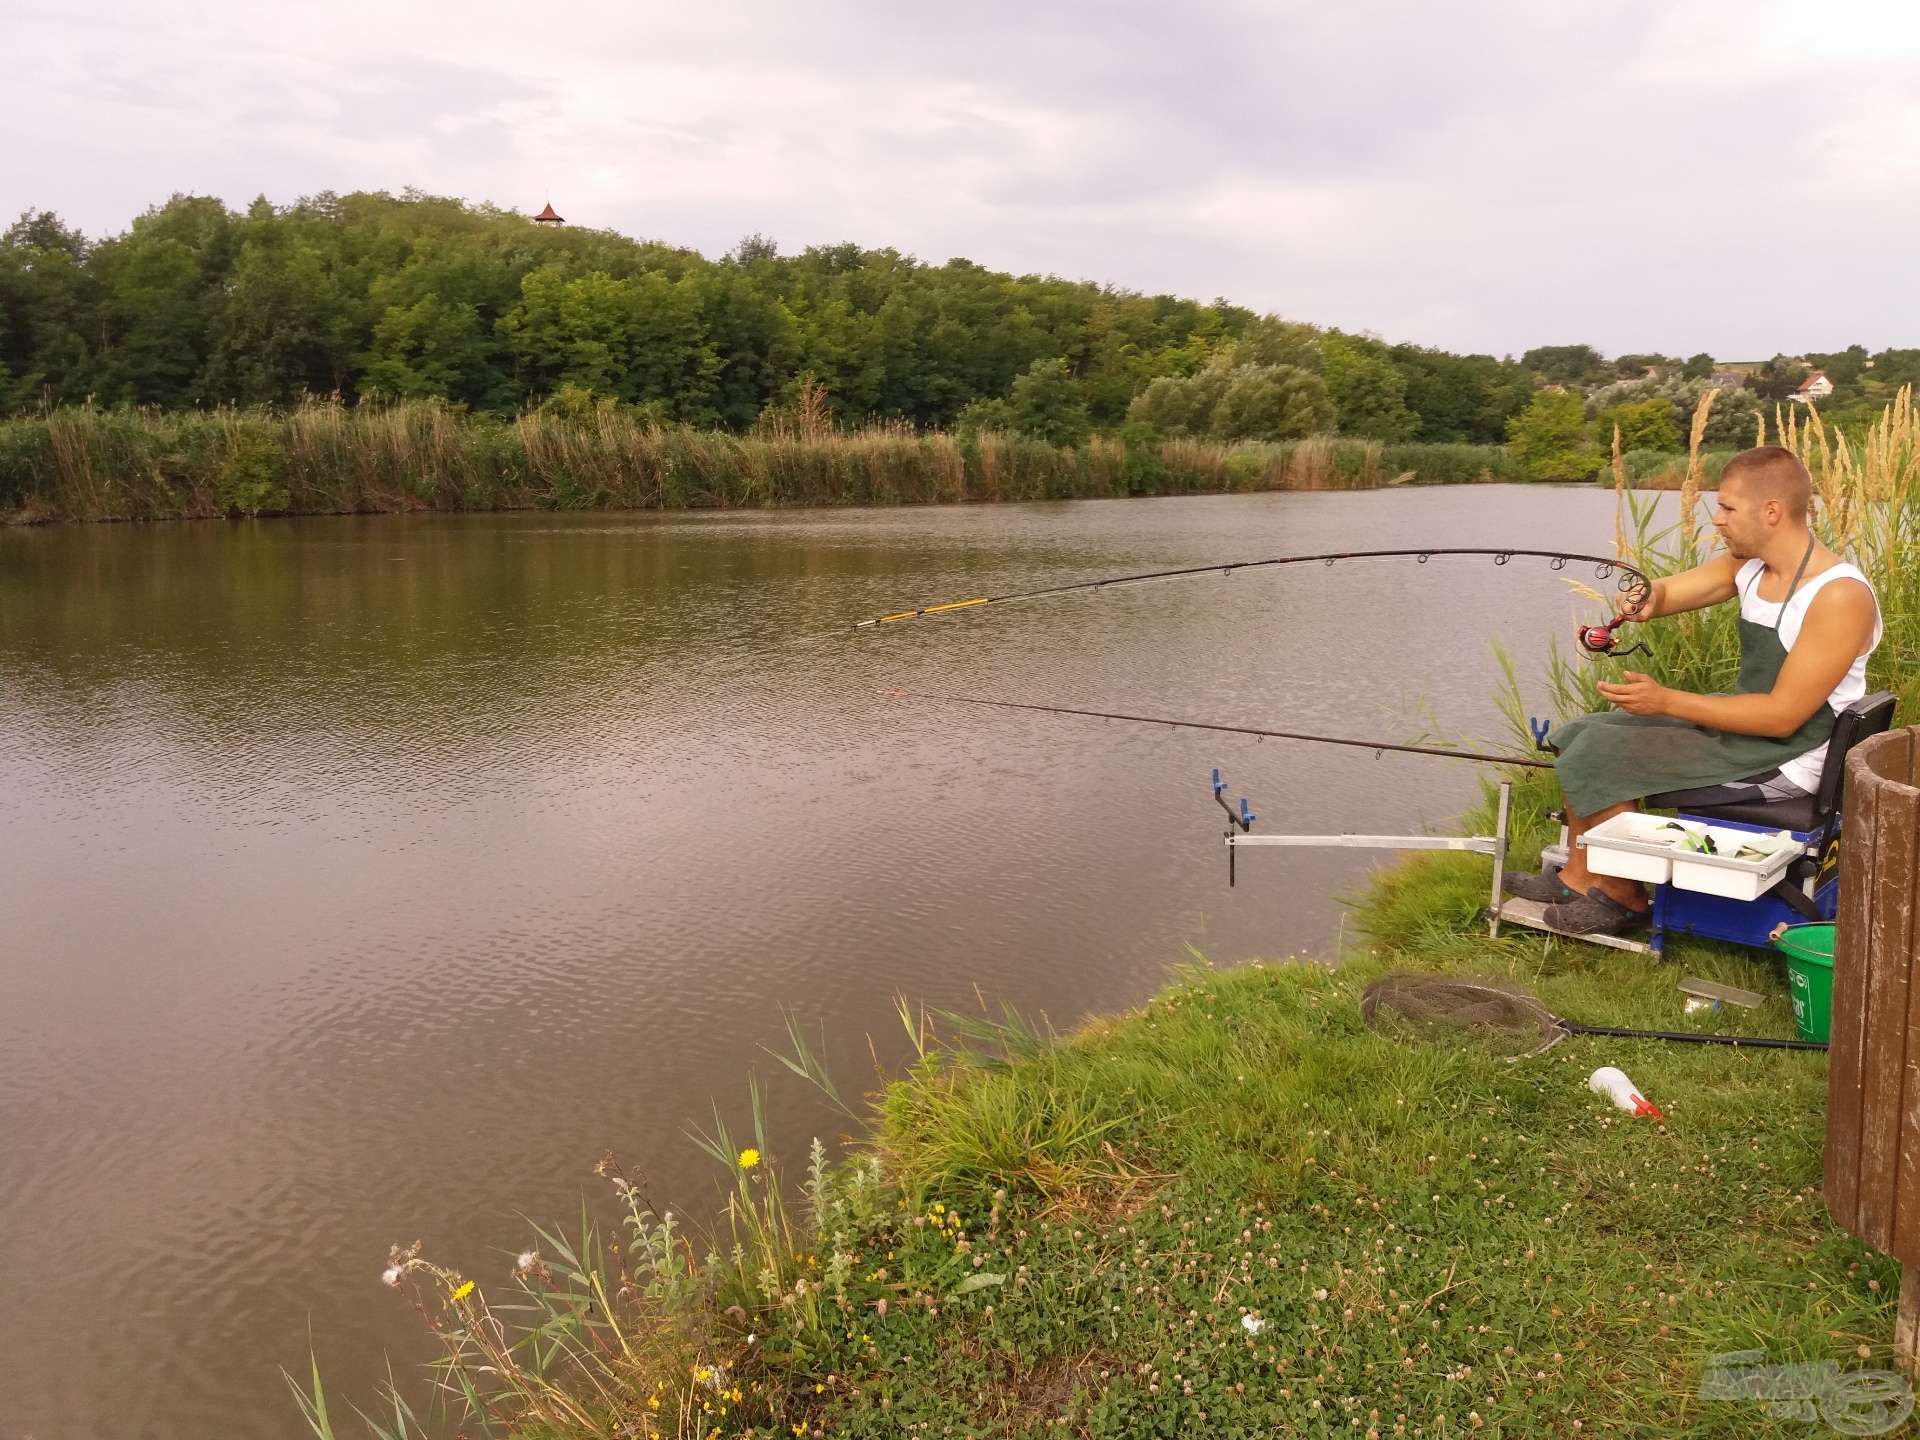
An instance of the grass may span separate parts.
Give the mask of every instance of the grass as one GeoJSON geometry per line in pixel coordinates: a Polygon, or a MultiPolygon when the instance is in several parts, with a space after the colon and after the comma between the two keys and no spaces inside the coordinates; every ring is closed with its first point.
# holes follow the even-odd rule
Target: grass
{"type": "Polygon", "coordinates": [[[962,437],[887,423],[848,431],[783,413],[747,436],[654,425],[629,407],[555,404],[510,419],[468,414],[436,402],[346,405],[317,399],[289,411],[232,410],[176,412],[70,407],[0,422],[0,515],[17,521],[165,519],[238,515],[545,508],[567,510],[928,503],[1289,489],[1335,489],[1517,478],[1498,446],[1400,445],[1327,437],[1277,443],[1181,441],[1130,443],[1098,437],[1077,448],[993,433],[962,437]]]}
{"type": "MultiPolygon", "coordinates": [[[[435,1392],[446,1413],[419,1415],[390,1384],[387,1406],[359,1423],[383,1440],[448,1431],[556,1440],[592,1435],[886,1437],[1388,1436],[1629,1434],[1746,1437],[1770,1418],[1760,1401],[1702,1397],[1713,1357],[1760,1350],[1768,1363],[1889,1369],[1899,1267],[1835,1228],[1820,1202],[1826,1057],[1582,1036],[1515,1064],[1475,1044],[1404,1043],[1366,1028],[1357,1002],[1371,979],[1401,969],[1493,977],[1533,990],[1556,1014],[1609,1026],[1684,1028],[1675,978],[1692,973],[1762,992],[1764,1006],[1712,1017],[1722,1031],[1792,1034],[1780,963],[1765,953],[1676,940],[1677,965],[1526,932],[1485,936],[1485,859],[1426,853],[1380,875],[1356,910],[1368,941],[1338,963],[1214,969],[1198,957],[1145,1006],[1058,1038],[1005,1013],[997,1020],[900,1011],[916,1059],[868,1105],[846,1101],[795,1028],[785,1064],[867,1123],[867,1140],[834,1165],[816,1140],[791,1190],[750,1091],[754,1143],[742,1147],[719,1120],[696,1138],[735,1178],[725,1215],[699,1246],[608,1159],[621,1233],[609,1238],[587,1210],[572,1233],[544,1228],[501,1286],[484,1285],[397,1248],[388,1273],[442,1345],[435,1392]],[[1622,1066],[1669,1118],[1659,1126],[1614,1112],[1584,1081],[1601,1064],[1622,1066]]],[[[1912,409],[1903,397],[1860,448],[1791,429],[1814,471],[1827,535],[1866,560],[1880,587],[1890,635],[1871,672],[1918,714],[1912,645],[1920,569],[1911,529],[1920,476],[1912,409]]],[[[1680,520],[1663,529],[1621,479],[1620,550],[1659,574],[1699,557],[1699,417],[1680,520]]],[[[1662,678],[1703,689],[1726,668],[1725,616],[1661,632],[1662,678]]],[[[1550,778],[1515,774],[1515,864],[1526,864],[1549,835],[1550,778]]],[[[1547,675],[1562,713],[1590,705],[1598,667],[1552,656],[1547,675]]],[[[314,1434],[338,1433],[318,1372],[291,1385],[314,1434]]],[[[1490,826],[1491,790],[1469,828],[1490,826]]],[[[1517,685],[1506,701],[1522,736],[1517,685]]]]}

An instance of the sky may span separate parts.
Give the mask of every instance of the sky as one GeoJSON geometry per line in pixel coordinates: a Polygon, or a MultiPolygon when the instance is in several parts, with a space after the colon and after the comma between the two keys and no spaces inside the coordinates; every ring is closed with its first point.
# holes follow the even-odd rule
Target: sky
{"type": "Polygon", "coordinates": [[[1897,3],[1508,3],[1032,3],[914,4],[475,0],[286,6],[277,0],[0,0],[0,53],[14,56],[0,104],[0,210],[50,209],[99,237],[176,191],[285,203],[324,190],[417,188],[533,212],[549,199],[568,221],[720,254],[754,231],[792,251],[839,241],[1206,299],[1460,351],[1516,354],[1542,343],[1726,358],[1920,343],[1920,5],[1897,3]]]}

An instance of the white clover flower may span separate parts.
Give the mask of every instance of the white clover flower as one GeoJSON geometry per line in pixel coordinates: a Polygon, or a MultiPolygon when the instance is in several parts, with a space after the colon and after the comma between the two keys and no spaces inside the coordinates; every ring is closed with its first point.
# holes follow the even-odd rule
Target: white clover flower
{"type": "Polygon", "coordinates": [[[1242,1325],[1246,1332],[1251,1335],[1258,1334],[1264,1327],[1265,1321],[1253,1315],[1249,1314],[1242,1317],[1242,1325]]]}

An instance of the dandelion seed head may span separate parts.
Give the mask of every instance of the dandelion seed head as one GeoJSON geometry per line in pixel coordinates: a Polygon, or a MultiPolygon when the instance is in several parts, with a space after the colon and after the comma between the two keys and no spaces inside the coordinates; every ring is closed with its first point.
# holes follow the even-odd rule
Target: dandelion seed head
{"type": "Polygon", "coordinates": [[[381,1278],[384,1284],[390,1287],[398,1287],[402,1277],[402,1270],[397,1266],[389,1266],[383,1272],[381,1278]]]}

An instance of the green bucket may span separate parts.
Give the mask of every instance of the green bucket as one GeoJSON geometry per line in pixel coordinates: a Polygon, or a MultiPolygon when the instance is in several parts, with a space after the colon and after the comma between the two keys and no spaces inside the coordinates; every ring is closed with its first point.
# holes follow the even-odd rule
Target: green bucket
{"type": "Polygon", "coordinates": [[[1788,926],[1779,934],[1773,943],[1786,957],[1792,1007],[1797,1031],[1802,1039],[1824,1043],[1830,1040],[1831,1004],[1835,926],[1831,922],[1788,926]]]}

